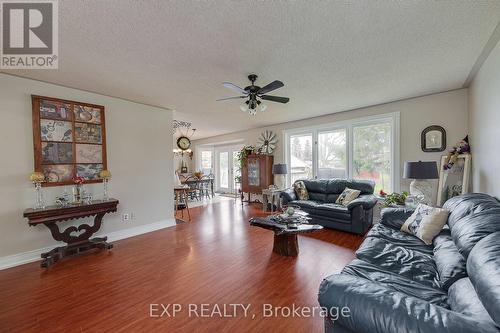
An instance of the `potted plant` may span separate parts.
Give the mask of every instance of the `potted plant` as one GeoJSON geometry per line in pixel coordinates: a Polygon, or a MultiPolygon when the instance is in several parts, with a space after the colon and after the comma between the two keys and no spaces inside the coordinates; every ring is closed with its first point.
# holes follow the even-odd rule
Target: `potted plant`
{"type": "Polygon", "coordinates": [[[238,152],[237,157],[237,159],[240,165],[240,168],[243,168],[246,164],[246,160],[248,156],[254,153],[256,148],[254,146],[248,145],[249,146],[245,146],[238,152]]]}

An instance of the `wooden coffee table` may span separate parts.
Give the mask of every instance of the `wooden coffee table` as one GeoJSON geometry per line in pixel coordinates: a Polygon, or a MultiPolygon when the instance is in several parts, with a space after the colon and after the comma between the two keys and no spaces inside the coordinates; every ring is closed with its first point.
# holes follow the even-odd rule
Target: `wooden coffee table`
{"type": "Polygon", "coordinates": [[[293,226],[279,223],[273,221],[273,215],[266,217],[258,217],[250,219],[250,225],[257,226],[266,229],[274,231],[274,239],[273,252],[279,255],[286,256],[291,256],[295,257],[298,256],[299,250],[297,235],[300,233],[307,233],[317,231],[323,229],[322,225],[318,225],[303,223],[299,223],[293,226]]]}

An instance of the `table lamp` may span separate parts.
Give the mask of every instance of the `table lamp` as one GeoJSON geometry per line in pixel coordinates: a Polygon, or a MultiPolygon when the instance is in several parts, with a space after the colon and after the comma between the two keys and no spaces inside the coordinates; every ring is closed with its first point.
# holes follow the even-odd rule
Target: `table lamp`
{"type": "Polygon", "coordinates": [[[272,171],[275,176],[274,182],[278,189],[284,189],[285,187],[285,179],[287,172],[287,165],[285,164],[274,164],[273,167],[272,171]]]}
{"type": "Polygon", "coordinates": [[[410,195],[415,196],[415,197],[419,196],[423,199],[419,202],[426,204],[433,204],[434,191],[433,184],[430,180],[439,178],[437,163],[434,161],[425,162],[419,161],[417,162],[405,162],[403,178],[408,179],[413,179],[410,185],[410,195]]]}

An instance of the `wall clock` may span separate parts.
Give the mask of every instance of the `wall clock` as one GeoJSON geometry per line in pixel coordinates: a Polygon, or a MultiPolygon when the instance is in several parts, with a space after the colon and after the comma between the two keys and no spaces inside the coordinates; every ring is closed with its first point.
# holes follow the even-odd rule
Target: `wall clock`
{"type": "Polygon", "coordinates": [[[275,149],[276,149],[276,145],[278,141],[276,135],[276,134],[271,131],[265,130],[267,131],[262,132],[259,138],[258,139],[258,144],[260,152],[266,154],[272,154],[275,149]]]}
{"type": "Polygon", "coordinates": [[[191,145],[191,141],[188,137],[182,136],[177,139],[177,145],[181,150],[185,150],[184,151],[189,149],[191,145]]]}

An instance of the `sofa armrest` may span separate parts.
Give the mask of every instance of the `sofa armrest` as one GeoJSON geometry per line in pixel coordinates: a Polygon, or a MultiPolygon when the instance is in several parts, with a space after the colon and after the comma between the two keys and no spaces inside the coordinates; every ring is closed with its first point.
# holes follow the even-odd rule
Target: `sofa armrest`
{"type": "Polygon", "coordinates": [[[295,192],[293,188],[288,188],[281,192],[280,196],[282,199],[282,203],[285,205],[292,201],[297,200],[297,198],[295,192]]]}
{"type": "Polygon", "coordinates": [[[393,228],[399,230],[404,223],[411,215],[414,211],[413,209],[403,208],[384,208],[381,212],[381,218],[380,223],[393,228]]]}
{"type": "Polygon", "coordinates": [[[373,195],[362,195],[360,196],[354,200],[348,203],[347,207],[350,211],[351,210],[357,206],[362,206],[364,210],[368,210],[373,208],[376,205],[377,201],[376,197],[373,195]]]}
{"type": "Polygon", "coordinates": [[[335,318],[330,317],[326,320],[335,320],[334,324],[339,324],[355,332],[376,333],[408,333],[421,332],[464,333],[484,332],[488,333],[499,332],[493,322],[479,320],[444,308],[425,301],[385,287],[381,284],[358,277],[345,274],[328,276],[321,284],[319,294],[319,304],[330,313],[340,314],[335,318]],[[350,309],[344,312],[344,316],[340,315],[341,310],[346,308],[350,309]]]}

